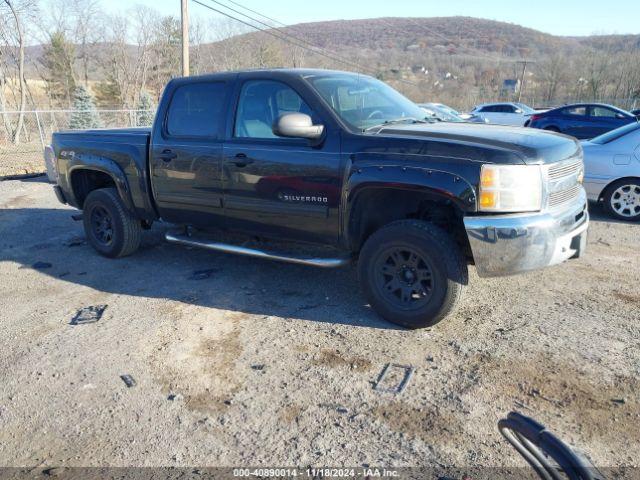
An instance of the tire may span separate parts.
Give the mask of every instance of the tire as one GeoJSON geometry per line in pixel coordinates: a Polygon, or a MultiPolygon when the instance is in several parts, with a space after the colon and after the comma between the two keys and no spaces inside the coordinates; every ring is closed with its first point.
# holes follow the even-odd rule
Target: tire
{"type": "Polygon", "coordinates": [[[84,203],[83,210],[83,224],[88,241],[97,252],[106,257],[113,258],[124,257],[133,253],[137,250],[141,242],[142,228],[141,221],[132,216],[126,209],[115,188],[104,188],[90,192],[84,203]]]}
{"type": "Polygon", "coordinates": [[[543,130],[556,133],[561,133],[560,129],[558,127],[552,126],[548,126],[543,129],[543,130]]]}
{"type": "Polygon", "coordinates": [[[387,225],[371,235],[362,248],[358,264],[359,279],[365,296],[374,310],[388,321],[413,329],[435,325],[453,311],[462,296],[464,287],[468,282],[467,264],[457,245],[444,231],[432,224],[416,220],[401,220],[387,225]]]}
{"type": "Polygon", "coordinates": [[[604,206],[609,215],[617,219],[627,221],[640,221],[640,179],[621,179],[610,185],[606,190],[603,196],[604,206]]]}

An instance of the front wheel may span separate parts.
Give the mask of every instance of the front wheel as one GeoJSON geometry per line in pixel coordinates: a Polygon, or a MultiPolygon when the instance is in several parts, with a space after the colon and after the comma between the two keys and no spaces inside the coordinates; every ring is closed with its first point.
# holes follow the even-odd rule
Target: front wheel
{"type": "Polygon", "coordinates": [[[137,250],[141,242],[142,224],[127,211],[115,188],[104,188],[91,191],[83,204],[83,222],[87,239],[94,249],[104,256],[112,258],[123,257],[131,254],[137,250]]]}
{"type": "Polygon", "coordinates": [[[640,220],[640,180],[631,179],[627,180],[622,179],[612,184],[607,190],[604,195],[604,201],[605,207],[609,214],[618,219],[629,221],[636,221],[640,220]]]}
{"type": "Polygon", "coordinates": [[[461,298],[464,287],[468,281],[467,265],[456,243],[441,229],[430,223],[414,220],[402,220],[390,224],[374,233],[366,242],[361,251],[358,267],[360,280],[364,293],[372,308],[388,321],[410,328],[422,328],[434,325],[451,313],[461,298]]]}

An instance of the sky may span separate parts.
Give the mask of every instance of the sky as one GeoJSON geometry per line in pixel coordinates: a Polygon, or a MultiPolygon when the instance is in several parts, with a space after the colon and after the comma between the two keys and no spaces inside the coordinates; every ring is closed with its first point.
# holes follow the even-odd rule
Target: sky
{"type": "MultiPolygon", "coordinates": [[[[253,0],[234,0],[235,2],[288,24],[326,20],[370,18],[377,17],[405,17],[470,16],[513,23],[556,35],[579,36],[598,34],[640,34],[640,0],[443,0],[253,0]]],[[[165,14],[180,15],[180,0],[103,0],[104,9],[111,12],[125,11],[135,4],[147,5],[165,14]]],[[[195,17],[204,17],[215,15],[203,7],[190,1],[190,16],[195,17]]],[[[199,0],[217,7],[211,0],[199,0]]]]}

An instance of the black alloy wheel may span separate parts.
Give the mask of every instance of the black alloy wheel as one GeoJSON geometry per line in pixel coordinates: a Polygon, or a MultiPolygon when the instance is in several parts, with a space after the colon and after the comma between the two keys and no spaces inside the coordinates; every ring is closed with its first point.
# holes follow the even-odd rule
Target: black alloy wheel
{"type": "Polygon", "coordinates": [[[96,240],[105,246],[109,246],[113,241],[114,232],[113,223],[113,219],[107,210],[103,206],[97,205],[93,207],[91,214],[91,222],[92,232],[96,240]]]}
{"type": "Polygon", "coordinates": [[[385,297],[387,301],[399,309],[408,310],[418,309],[427,304],[432,294],[434,286],[434,279],[431,264],[418,252],[409,246],[390,248],[377,256],[375,268],[376,275],[375,284],[380,294],[385,297]]]}

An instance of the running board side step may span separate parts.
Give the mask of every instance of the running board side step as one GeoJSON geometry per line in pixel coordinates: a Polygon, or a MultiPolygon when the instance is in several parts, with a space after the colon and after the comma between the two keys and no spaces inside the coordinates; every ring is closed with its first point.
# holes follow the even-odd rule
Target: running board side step
{"type": "Polygon", "coordinates": [[[187,246],[196,247],[217,251],[284,262],[324,268],[335,268],[348,265],[352,261],[351,257],[332,258],[312,258],[280,255],[271,253],[261,250],[217,242],[205,239],[198,239],[183,233],[167,232],[164,237],[168,242],[187,246]]]}

